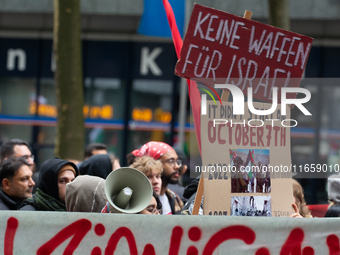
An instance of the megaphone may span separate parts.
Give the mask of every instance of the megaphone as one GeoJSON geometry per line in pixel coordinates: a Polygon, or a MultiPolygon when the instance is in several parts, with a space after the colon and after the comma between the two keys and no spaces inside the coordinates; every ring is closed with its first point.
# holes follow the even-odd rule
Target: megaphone
{"type": "Polygon", "coordinates": [[[121,167],[111,172],[107,177],[105,183],[105,194],[109,203],[109,208],[110,212],[115,213],[123,213],[130,214],[137,213],[145,209],[149,204],[152,198],[153,194],[153,190],[150,182],[146,176],[140,171],[136,169],[128,167],[121,167]]]}

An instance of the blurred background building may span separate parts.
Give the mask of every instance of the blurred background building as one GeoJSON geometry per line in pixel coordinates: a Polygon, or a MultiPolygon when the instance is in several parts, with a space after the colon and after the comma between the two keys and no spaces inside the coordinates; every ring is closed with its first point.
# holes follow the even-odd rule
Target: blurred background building
{"type": "MultiPolygon", "coordinates": [[[[177,60],[171,38],[141,35],[137,33],[141,19],[154,19],[154,26],[161,25],[157,17],[163,10],[157,11],[150,0],[141,1],[131,0],[81,0],[82,20],[84,90],[85,94],[84,115],[86,119],[86,143],[95,142],[105,143],[124,163],[125,155],[150,140],[163,141],[173,145],[178,142],[179,118],[180,78],[174,75],[174,67],[177,60]]],[[[56,115],[56,104],[55,87],[53,78],[55,67],[52,51],[53,27],[53,0],[1,0],[0,5],[0,144],[8,139],[17,138],[27,140],[30,144],[38,165],[44,160],[53,156],[55,135],[56,115]]],[[[315,38],[308,61],[302,86],[312,91],[312,99],[307,106],[313,117],[308,119],[300,112],[292,110],[292,115],[300,124],[291,130],[292,162],[298,165],[317,163],[327,164],[335,169],[340,162],[340,107],[337,103],[340,98],[340,87],[336,79],[328,79],[326,83],[314,78],[340,78],[340,0],[296,0],[290,2],[291,31],[303,34],[315,38]]],[[[196,0],[195,2],[240,16],[247,10],[253,11],[252,20],[268,23],[268,9],[267,0],[196,0]]],[[[325,179],[310,179],[304,178],[299,180],[305,189],[307,203],[327,203],[325,179]]],[[[189,134],[192,129],[189,101],[186,105],[186,119],[183,149],[189,154],[189,134]]],[[[184,29],[185,17],[192,9],[193,1],[186,2],[176,1],[177,9],[186,11],[179,12],[179,25],[184,29]]]]}

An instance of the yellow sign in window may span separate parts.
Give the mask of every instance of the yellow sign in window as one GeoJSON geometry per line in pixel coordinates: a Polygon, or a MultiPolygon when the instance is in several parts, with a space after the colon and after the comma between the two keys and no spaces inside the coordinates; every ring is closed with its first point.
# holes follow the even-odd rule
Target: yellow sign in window
{"type": "Polygon", "coordinates": [[[132,112],[132,119],[136,121],[141,121],[148,122],[155,121],[159,122],[168,123],[170,122],[172,118],[172,114],[170,112],[166,111],[164,111],[160,108],[156,108],[154,112],[149,108],[141,108],[135,107],[132,112]]]}
{"type": "MultiPolygon", "coordinates": [[[[91,106],[85,105],[83,108],[84,118],[103,119],[112,119],[114,114],[114,110],[112,106],[111,105],[97,106],[91,106]]],[[[53,117],[57,118],[57,110],[56,106],[52,105],[44,104],[39,104],[38,111],[38,115],[40,116],[53,117]]],[[[36,114],[36,102],[32,102],[30,103],[29,112],[31,114],[36,114]]]]}

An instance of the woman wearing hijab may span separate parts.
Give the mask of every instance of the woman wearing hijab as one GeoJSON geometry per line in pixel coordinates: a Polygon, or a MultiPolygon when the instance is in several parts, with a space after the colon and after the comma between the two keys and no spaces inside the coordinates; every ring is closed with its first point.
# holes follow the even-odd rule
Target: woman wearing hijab
{"type": "Polygon", "coordinates": [[[80,175],[72,182],[67,184],[66,187],[65,202],[67,211],[72,212],[95,212],[100,213],[107,201],[105,194],[105,179],[96,176],[84,175],[80,175]]]}
{"type": "Polygon", "coordinates": [[[66,211],[65,202],[65,194],[66,184],[74,180],[78,175],[78,169],[74,163],[56,157],[45,161],[42,164],[39,173],[39,184],[36,192],[31,198],[24,200],[22,205],[18,210],[39,211],[66,211]]]}

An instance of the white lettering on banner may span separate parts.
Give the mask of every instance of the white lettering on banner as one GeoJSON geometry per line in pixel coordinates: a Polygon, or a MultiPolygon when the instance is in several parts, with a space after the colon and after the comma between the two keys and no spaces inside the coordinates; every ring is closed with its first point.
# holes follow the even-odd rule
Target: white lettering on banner
{"type": "Polygon", "coordinates": [[[200,34],[200,38],[203,39],[204,37],[203,32],[201,26],[204,22],[204,21],[208,19],[210,15],[210,13],[208,13],[202,20],[202,12],[200,12],[199,11],[198,18],[194,32],[194,36],[196,36],[198,31],[200,34]]]}
{"type": "Polygon", "coordinates": [[[219,42],[221,45],[224,39],[224,35],[227,39],[226,42],[226,46],[228,46],[230,40],[230,44],[229,46],[230,48],[238,50],[239,46],[235,45],[234,42],[236,40],[240,40],[241,37],[237,34],[237,33],[239,26],[244,27],[245,23],[237,21],[235,24],[235,19],[231,21],[230,29],[228,26],[228,19],[224,22],[222,21],[224,20],[219,20],[219,16],[215,15],[208,14],[202,18],[202,12],[199,12],[193,36],[195,37],[198,36],[202,39],[213,42],[218,41],[222,32],[221,40],[219,42]],[[216,33],[215,38],[210,37],[211,33],[215,31],[216,30],[212,28],[212,24],[214,19],[218,21],[214,23],[219,23],[219,25],[216,33]],[[209,19],[207,29],[205,35],[205,37],[202,28],[202,24],[209,19]]]}
{"type": "MultiPolygon", "coordinates": [[[[233,20],[231,21],[230,28],[228,26],[228,20],[225,20],[224,25],[224,27],[222,31],[223,31],[222,34],[220,41],[220,43],[221,45],[224,39],[225,36],[226,40],[225,45],[228,46],[231,36],[231,35],[235,21],[233,20]]],[[[218,37],[219,39],[219,35],[218,33],[218,37]]]]}
{"type": "Polygon", "coordinates": [[[8,49],[7,54],[7,70],[12,71],[15,69],[16,65],[16,61],[17,59],[18,66],[18,70],[20,71],[24,71],[26,68],[26,54],[24,50],[22,49],[8,49]]]}
{"type": "MultiPolygon", "coordinates": [[[[219,251],[219,254],[239,254],[246,250],[248,254],[258,254],[269,255],[273,254],[290,255],[310,254],[323,255],[328,250],[331,255],[340,254],[339,241],[340,231],[338,227],[338,219],[330,218],[317,218],[305,220],[300,220],[292,218],[256,217],[243,217],[231,216],[223,217],[228,213],[221,213],[207,212],[212,215],[222,215],[221,217],[207,216],[170,216],[136,215],[86,213],[1,211],[0,232],[0,242],[3,254],[35,254],[39,255],[52,254],[103,254],[164,255],[194,254],[211,255],[219,251]]],[[[289,216],[292,212],[280,211],[273,211],[276,216],[289,216]]]]}
{"type": "Polygon", "coordinates": [[[210,20],[207,31],[205,39],[209,41],[215,42],[213,41],[215,41],[214,38],[212,38],[208,35],[215,30],[212,28],[211,29],[211,25],[213,21],[213,19],[218,19],[218,16],[216,15],[212,15],[210,19],[210,20]]]}
{"type": "Polygon", "coordinates": [[[161,76],[163,72],[162,71],[154,60],[160,55],[163,50],[161,47],[158,47],[154,48],[150,53],[150,51],[149,47],[143,47],[141,50],[141,55],[140,70],[140,74],[144,75],[148,75],[150,70],[153,75],[157,76],[161,76]]]}
{"type": "Polygon", "coordinates": [[[242,27],[246,24],[242,22],[238,22],[238,20],[235,25],[233,33],[229,47],[234,49],[237,50],[239,49],[239,47],[235,45],[234,46],[234,41],[235,39],[238,40],[241,38],[240,36],[236,34],[238,29],[238,26],[242,26],[242,27]]]}
{"type": "Polygon", "coordinates": [[[198,46],[191,44],[189,46],[188,54],[186,56],[185,63],[183,67],[182,73],[184,73],[186,68],[187,64],[192,64],[192,61],[189,60],[189,58],[192,48],[194,48],[198,49],[198,46]]]}
{"type": "MultiPolygon", "coordinates": [[[[294,36],[290,38],[285,34],[279,31],[275,32],[269,32],[264,28],[261,35],[259,38],[255,38],[255,33],[256,29],[254,25],[252,25],[249,41],[248,52],[251,53],[254,51],[255,55],[259,56],[264,53],[267,59],[272,59],[276,56],[275,60],[279,63],[281,62],[283,56],[285,56],[284,65],[290,67],[297,66],[299,61],[301,63],[300,68],[303,70],[311,44],[310,42],[306,45],[302,42],[299,43],[297,52],[292,50],[296,41],[301,41],[301,38],[294,36]],[[289,56],[295,56],[294,63],[293,60],[289,62],[289,56]],[[278,42],[281,42],[281,46],[277,48],[278,42]],[[288,51],[284,50],[288,48],[288,51]],[[277,52],[277,55],[274,53],[277,52]]],[[[245,23],[233,20],[222,20],[218,15],[212,15],[209,13],[202,17],[202,13],[200,10],[198,16],[193,35],[194,37],[198,37],[203,40],[214,42],[220,40],[219,44],[223,44],[222,43],[226,37],[225,47],[226,46],[239,51],[240,47],[234,44],[234,40],[240,40],[241,38],[237,33],[239,26],[244,28],[245,23]],[[212,37],[214,33],[216,25],[212,26],[213,22],[219,26],[215,34],[215,38],[212,37]],[[208,25],[205,32],[203,30],[202,25],[207,21],[208,25]]]]}

